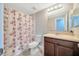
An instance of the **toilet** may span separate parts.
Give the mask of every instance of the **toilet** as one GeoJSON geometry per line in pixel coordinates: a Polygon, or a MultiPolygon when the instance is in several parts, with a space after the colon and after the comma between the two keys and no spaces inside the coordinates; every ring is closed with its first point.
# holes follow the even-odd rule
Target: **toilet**
{"type": "Polygon", "coordinates": [[[34,42],[33,40],[33,42],[29,44],[30,52],[31,56],[37,56],[41,55],[39,47],[40,47],[40,44],[42,40],[42,35],[36,35],[35,40],[34,42]]]}

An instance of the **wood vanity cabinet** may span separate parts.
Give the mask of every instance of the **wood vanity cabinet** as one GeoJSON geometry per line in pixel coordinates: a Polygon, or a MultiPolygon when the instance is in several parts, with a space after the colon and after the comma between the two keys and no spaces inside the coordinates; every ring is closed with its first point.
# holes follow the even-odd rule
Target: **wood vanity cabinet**
{"type": "Polygon", "coordinates": [[[73,49],[72,49],[65,47],[58,45],[56,45],[55,55],[58,56],[72,56],[73,54],[73,49]]]}
{"type": "Polygon", "coordinates": [[[69,41],[55,38],[45,37],[44,38],[44,55],[47,56],[78,56],[79,54],[78,42],[69,41]]]}
{"type": "Polygon", "coordinates": [[[45,43],[45,54],[46,56],[50,56],[54,55],[54,44],[46,42],[45,43]]]}

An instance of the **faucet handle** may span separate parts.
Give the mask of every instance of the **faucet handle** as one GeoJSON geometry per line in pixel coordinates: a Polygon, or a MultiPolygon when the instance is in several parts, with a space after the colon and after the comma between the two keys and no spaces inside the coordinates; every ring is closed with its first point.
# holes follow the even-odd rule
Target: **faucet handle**
{"type": "Polygon", "coordinates": [[[70,30],[71,33],[74,33],[72,32],[74,31],[70,30]]]}

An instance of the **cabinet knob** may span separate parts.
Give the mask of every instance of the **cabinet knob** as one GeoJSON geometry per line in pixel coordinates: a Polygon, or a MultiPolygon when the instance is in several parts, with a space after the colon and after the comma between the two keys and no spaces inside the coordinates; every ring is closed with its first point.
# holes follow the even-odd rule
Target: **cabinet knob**
{"type": "Polygon", "coordinates": [[[78,46],[79,49],[79,43],[77,44],[78,46]]]}

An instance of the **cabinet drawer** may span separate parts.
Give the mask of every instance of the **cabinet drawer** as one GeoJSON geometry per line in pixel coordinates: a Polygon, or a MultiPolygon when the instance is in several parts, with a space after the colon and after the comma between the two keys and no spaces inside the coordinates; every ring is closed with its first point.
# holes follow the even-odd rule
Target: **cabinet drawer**
{"type": "Polygon", "coordinates": [[[44,37],[44,40],[47,42],[53,43],[53,39],[48,37],[44,37]]]}
{"type": "Polygon", "coordinates": [[[55,38],[44,37],[45,41],[52,43],[58,44],[64,46],[68,47],[73,48],[74,44],[74,42],[64,40],[55,38]]]}
{"type": "Polygon", "coordinates": [[[69,41],[58,39],[54,39],[53,42],[60,45],[68,47],[73,48],[74,44],[74,43],[69,41]]]}

